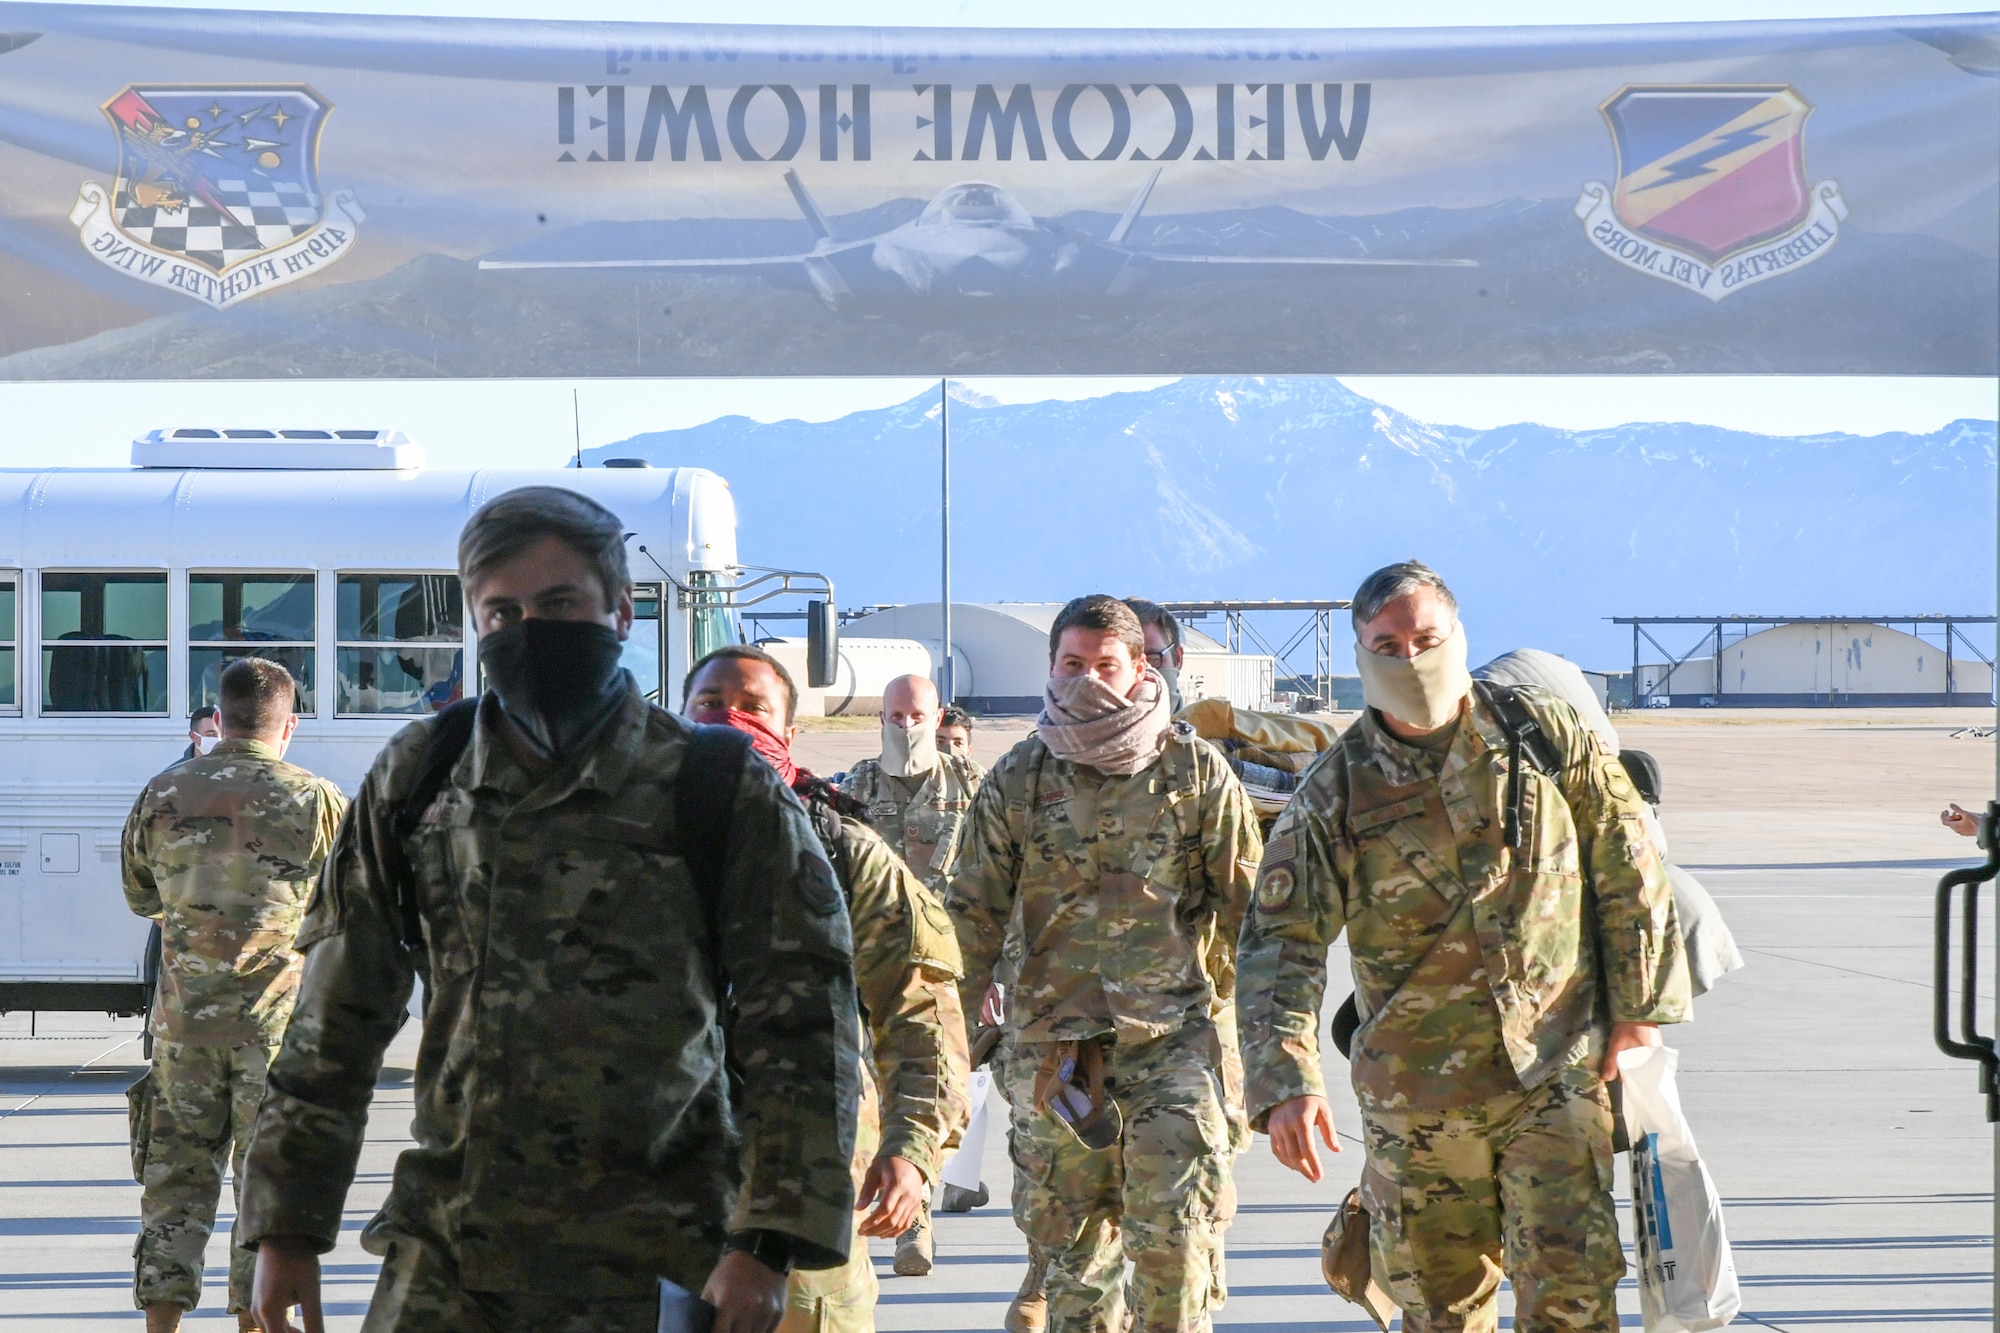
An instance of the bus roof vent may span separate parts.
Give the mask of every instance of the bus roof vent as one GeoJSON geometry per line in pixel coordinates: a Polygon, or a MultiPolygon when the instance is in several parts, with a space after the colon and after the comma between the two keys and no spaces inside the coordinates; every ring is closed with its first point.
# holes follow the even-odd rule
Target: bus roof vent
{"type": "Polygon", "coordinates": [[[136,467],[170,469],[314,470],[415,470],[424,466],[424,453],[402,431],[238,428],[183,428],[152,431],[132,441],[131,463],[136,467]]]}

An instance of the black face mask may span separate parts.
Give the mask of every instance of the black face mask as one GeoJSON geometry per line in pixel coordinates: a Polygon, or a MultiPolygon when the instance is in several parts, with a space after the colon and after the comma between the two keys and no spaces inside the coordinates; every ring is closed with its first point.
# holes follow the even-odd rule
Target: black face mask
{"type": "Polygon", "coordinates": [[[544,752],[559,756],[574,749],[593,732],[627,692],[626,674],[619,668],[623,646],[614,628],[594,622],[529,618],[481,637],[478,651],[489,685],[510,717],[544,752]]]}

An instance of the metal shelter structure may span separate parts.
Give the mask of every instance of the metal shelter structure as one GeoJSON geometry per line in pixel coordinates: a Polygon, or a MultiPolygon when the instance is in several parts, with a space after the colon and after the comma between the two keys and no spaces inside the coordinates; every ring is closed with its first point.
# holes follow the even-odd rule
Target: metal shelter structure
{"type": "Polygon", "coordinates": [[[1239,600],[1162,601],[1158,604],[1182,620],[1198,621],[1219,613],[1225,620],[1222,642],[1229,652],[1241,652],[1246,635],[1255,648],[1290,667],[1290,654],[1302,647],[1308,636],[1313,642],[1312,694],[1330,709],[1334,702],[1332,678],[1333,612],[1348,610],[1352,603],[1343,599],[1263,599],[1239,600]],[[1245,617],[1259,613],[1296,614],[1305,616],[1305,622],[1276,647],[1245,617]]]}
{"type": "MultiPolygon", "coordinates": [[[[1697,692],[1718,705],[1732,692],[1722,689],[1724,649],[1759,632],[1793,624],[1873,624],[1896,630],[1907,625],[1912,636],[1929,643],[1924,633],[1940,634],[1945,667],[1942,701],[1990,706],[1991,700],[1986,692],[1960,691],[1957,666],[1960,650],[1985,666],[1990,681],[1996,660],[1965,635],[1964,625],[1995,625],[1995,615],[1918,614],[1914,615],[1755,615],[1611,617],[1612,623],[1631,626],[1633,635],[1632,678],[1634,707],[1655,706],[1677,692],[1672,683],[1676,672],[1705,658],[1711,666],[1709,689],[1697,692]],[[1704,631],[1691,647],[1678,653],[1664,646],[1652,630],[1666,626],[1700,626],[1704,631]],[[1641,666],[1664,666],[1657,681],[1645,682],[1641,666]],[[1642,663],[1644,645],[1649,645],[1659,656],[1655,662],[1642,663]]],[[[1835,692],[1829,691],[1822,703],[1836,703],[1835,692]]]]}

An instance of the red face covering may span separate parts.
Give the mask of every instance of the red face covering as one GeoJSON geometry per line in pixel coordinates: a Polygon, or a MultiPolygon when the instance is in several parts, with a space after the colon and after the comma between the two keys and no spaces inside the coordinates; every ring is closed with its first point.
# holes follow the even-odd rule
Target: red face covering
{"type": "Polygon", "coordinates": [[[775,769],[783,782],[789,787],[795,783],[799,771],[783,738],[758,716],[738,710],[706,706],[691,709],[688,714],[691,720],[704,725],[721,725],[731,727],[748,735],[754,751],[775,769]]]}

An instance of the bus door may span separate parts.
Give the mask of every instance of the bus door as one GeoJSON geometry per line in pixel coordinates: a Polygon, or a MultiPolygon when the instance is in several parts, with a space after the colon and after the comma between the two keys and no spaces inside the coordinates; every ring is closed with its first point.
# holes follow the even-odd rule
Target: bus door
{"type": "Polygon", "coordinates": [[[665,648],[665,602],[662,585],[655,583],[642,583],[634,585],[634,619],[620,664],[633,675],[643,695],[650,702],[666,708],[668,696],[665,677],[668,658],[665,648]]]}

